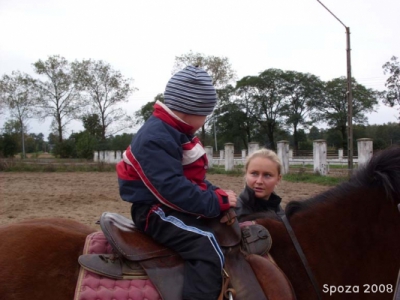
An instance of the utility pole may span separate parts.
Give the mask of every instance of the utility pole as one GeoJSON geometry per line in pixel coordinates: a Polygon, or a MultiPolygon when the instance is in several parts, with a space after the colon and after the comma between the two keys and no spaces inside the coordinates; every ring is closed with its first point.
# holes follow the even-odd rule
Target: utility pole
{"type": "Polygon", "coordinates": [[[347,60],[346,58],[347,64],[347,90],[346,94],[347,98],[347,109],[348,135],[348,139],[347,143],[348,147],[348,173],[350,178],[353,172],[353,130],[352,117],[353,113],[352,106],[353,99],[352,94],[351,62],[350,33],[350,28],[348,27],[328,9],[321,1],[317,0],[328,12],[332,15],[345,27],[346,31],[346,54],[347,60]]]}

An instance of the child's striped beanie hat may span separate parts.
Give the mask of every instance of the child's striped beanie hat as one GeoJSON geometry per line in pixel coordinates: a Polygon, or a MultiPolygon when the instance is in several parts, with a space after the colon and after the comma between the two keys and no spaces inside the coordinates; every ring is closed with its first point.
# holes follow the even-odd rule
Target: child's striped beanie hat
{"type": "Polygon", "coordinates": [[[173,75],[167,84],[164,95],[164,103],[169,108],[186,114],[195,115],[200,115],[205,116],[211,114],[217,102],[217,95],[210,76],[206,71],[200,68],[192,66],[189,66],[173,75]]]}

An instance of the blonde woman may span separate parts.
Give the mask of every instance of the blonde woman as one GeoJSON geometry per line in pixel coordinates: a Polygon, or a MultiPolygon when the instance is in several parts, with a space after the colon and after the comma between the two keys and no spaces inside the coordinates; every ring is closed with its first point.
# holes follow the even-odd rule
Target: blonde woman
{"type": "Polygon", "coordinates": [[[239,196],[236,208],[235,208],[239,221],[242,221],[245,216],[255,213],[271,211],[278,211],[282,199],[276,194],[274,192],[275,188],[281,180],[281,163],[279,158],[275,152],[271,150],[263,148],[254,152],[247,157],[245,165],[245,182],[246,186],[239,196]]]}

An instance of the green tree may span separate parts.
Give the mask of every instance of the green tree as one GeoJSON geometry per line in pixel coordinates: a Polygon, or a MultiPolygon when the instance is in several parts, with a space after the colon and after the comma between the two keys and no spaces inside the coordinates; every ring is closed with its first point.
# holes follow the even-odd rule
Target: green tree
{"type": "Polygon", "coordinates": [[[322,96],[323,83],[317,76],[307,73],[302,73],[294,71],[287,71],[282,74],[285,81],[284,86],[285,86],[287,101],[284,108],[284,113],[287,117],[285,123],[293,128],[293,136],[294,150],[298,150],[298,144],[300,137],[298,132],[299,126],[303,126],[303,128],[307,128],[310,125],[309,114],[314,108],[310,103],[315,99],[320,99],[322,96]]]}
{"type": "Polygon", "coordinates": [[[319,129],[315,126],[312,126],[310,129],[309,134],[308,136],[311,141],[315,140],[320,139],[322,138],[322,134],[321,134],[319,129]]]}
{"type": "MultiPolygon", "coordinates": [[[[236,71],[234,71],[228,58],[226,57],[222,57],[207,55],[200,53],[194,53],[191,51],[187,53],[180,56],[176,56],[174,65],[173,70],[173,74],[181,70],[190,65],[197,66],[205,70],[211,76],[213,85],[218,89],[222,89],[228,84],[232,82],[236,79],[236,71]]],[[[201,133],[201,141],[204,142],[205,138],[205,126],[202,126],[201,133]]],[[[214,117],[211,114],[206,120],[205,125],[214,117]]]]}
{"type": "Polygon", "coordinates": [[[279,127],[284,121],[284,116],[287,105],[287,93],[285,85],[284,71],[277,69],[267,69],[258,76],[248,76],[243,78],[237,82],[236,89],[239,94],[245,93],[248,98],[249,108],[249,113],[254,120],[258,123],[259,130],[266,133],[267,137],[264,140],[268,147],[272,149],[276,149],[274,135],[277,131],[279,127]]]}
{"type": "Polygon", "coordinates": [[[17,154],[18,145],[13,136],[7,133],[4,133],[4,134],[0,136],[0,152],[2,157],[14,157],[15,154],[17,154]]]}
{"type": "Polygon", "coordinates": [[[47,139],[49,144],[51,145],[55,145],[59,140],[59,138],[57,134],[53,133],[49,133],[48,137],[47,139]]]}
{"type": "Polygon", "coordinates": [[[258,125],[255,116],[257,110],[252,97],[252,86],[246,83],[249,77],[245,77],[237,83],[235,88],[230,85],[228,85],[225,89],[217,90],[220,101],[214,113],[217,117],[217,127],[220,131],[220,135],[224,138],[224,142],[233,142],[237,145],[241,145],[246,150],[249,142],[255,141],[258,131],[257,129],[258,125]]]}
{"type": "Polygon", "coordinates": [[[98,114],[84,114],[82,117],[83,126],[86,132],[97,140],[98,140],[102,139],[103,127],[102,129],[101,121],[98,114]]]}
{"type": "Polygon", "coordinates": [[[45,76],[45,80],[36,80],[36,88],[40,95],[39,98],[39,105],[41,109],[41,117],[43,118],[52,117],[56,129],[59,142],[63,142],[63,134],[66,130],[66,126],[73,120],[78,118],[84,105],[79,93],[74,84],[72,74],[70,69],[70,65],[65,58],[58,55],[50,56],[46,61],[39,60],[33,64],[35,73],[45,76]]]}
{"type": "MultiPolygon", "coordinates": [[[[314,99],[311,104],[316,108],[312,117],[315,122],[325,122],[334,129],[338,130],[341,134],[342,144],[343,149],[347,149],[347,120],[348,116],[346,91],[347,85],[347,79],[344,77],[339,77],[325,83],[323,98],[314,99]]],[[[357,83],[353,77],[352,82],[353,91],[352,112],[353,112],[352,116],[354,124],[367,124],[367,118],[365,114],[374,110],[374,108],[378,103],[378,92],[357,83]]]]}
{"type": "Polygon", "coordinates": [[[386,81],[385,86],[387,87],[387,91],[384,95],[384,102],[393,107],[396,103],[400,105],[400,63],[394,55],[389,62],[387,62],[382,66],[385,74],[389,74],[390,76],[386,81]]]}
{"type": "Polygon", "coordinates": [[[218,137],[218,142],[215,151],[218,147],[222,148],[223,144],[230,142],[234,143],[235,147],[248,149],[248,143],[251,139],[253,133],[252,126],[249,122],[249,117],[246,105],[246,98],[242,98],[236,97],[236,92],[233,86],[229,85],[224,89],[217,90],[219,101],[218,105],[213,114],[214,118],[212,121],[212,132],[213,135],[218,137]]]}
{"type": "Polygon", "coordinates": [[[135,117],[136,121],[135,124],[138,125],[142,124],[152,115],[153,111],[153,107],[156,102],[159,101],[163,103],[164,103],[164,97],[163,93],[159,93],[161,94],[157,94],[153,101],[147,103],[141,107],[141,109],[135,112],[135,117]]]}
{"type": "Polygon", "coordinates": [[[344,142],[343,137],[341,132],[335,128],[330,128],[332,129],[328,129],[326,133],[326,138],[327,144],[329,147],[340,148],[343,146],[344,142]]]}
{"type": "Polygon", "coordinates": [[[46,144],[44,140],[44,135],[41,133],[37,134],[33,133],[30,133],[26,138],[26,152],[29,153],[37,152],[46,150],[46,144]]]}
{"type": "Polygon", "coordinates": [[[3,75],[0,81],[0,97],[7,107],[11,117],[19,123],[22,151],[22,157],[26,158],[25,149],[25,131],[28,120],[33,118],[36,114],[37,97],[34,88],[34,80],[28,75],[14,70],[11,75],[3,75]]]}
{"type": "Polygon", "coordinates": [[[53,155],[59,158],[76,158],[77,156],[75,142],[76,144],[75,138],[68,138],[70,139],[66,139],[61,142],[57,141],[57,142],[54,146],[52,151],[53,155]]]}
{"type": "Polygon", "coordinates": [[[92,160],[93,159],[93,155],[97,145],[97,139],[87,131],[85,131],[80,133],[75,137],[77,158],[83,158],[88,160],[92,160]]]}
{"type": "Polygon", "coordinates": [[[110,141],[111,145],[111,150],[115,150],[124,151],[130,144],[132,140],[133,136],[133,134],[130,134],[124,133],[121,135],[117,135],[111,139],[113,140],[110,141]]]}
{"type": "Polygon", "coordinates": [[[74,75],[74,81],[80,90],[86,92],[89,100],[90,106],[92,110],[92,114],[97,114],[100,118],[100,122],[102,130],[101,139],[106,140],[106,135],[110,135],[125,129],[132,127],[132,120],[122,108],[116,106],[122,102],[127,102],[130,95],[135,89],[131,84],[132,80],[124,77],[120,71],[113,69],[111,65],[101,60],[97,61],[89,59],[80,62],[76,61],[72,64],[72,68],[74,75]]]}
{"type": "Polygon", "coordinates": [[[17,147],[17,149],[22,149],[21,131],[26,132],[27,132],[27,128],[21,129],[21,124],[18,120],[10,119],[4,123],[2,130],[4,134],[7,134],[7,140],[13,139],[14,143],[17,147]]]}

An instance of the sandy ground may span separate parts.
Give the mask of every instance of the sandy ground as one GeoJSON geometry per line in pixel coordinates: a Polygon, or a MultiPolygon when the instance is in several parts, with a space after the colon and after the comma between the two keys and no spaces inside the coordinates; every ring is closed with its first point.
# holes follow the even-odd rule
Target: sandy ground
{"type": "MultiPolygon", "coordinates": [[[[18,173],[0,172],[0,225],[16,222],[26,219],[49,217],[60,217],[74,219],[97,229],[95,223],[103,212],[114,212],[119,213],[129,218],[130,204],[121,200],[119,196],[116,174],[111,172],[107,173],[90,172],[74,173],[18,173]]],[[[283,199],[284,206],[290,200],[306,199],[327,189],[327,187],[313,184],[283,182],[277,187],[276,191],[283,199]]],[[[219,187],[232,190],[239,194],[243,187],[243,178],[223,175],[208,175],[207,179],[219,187]]]]}

